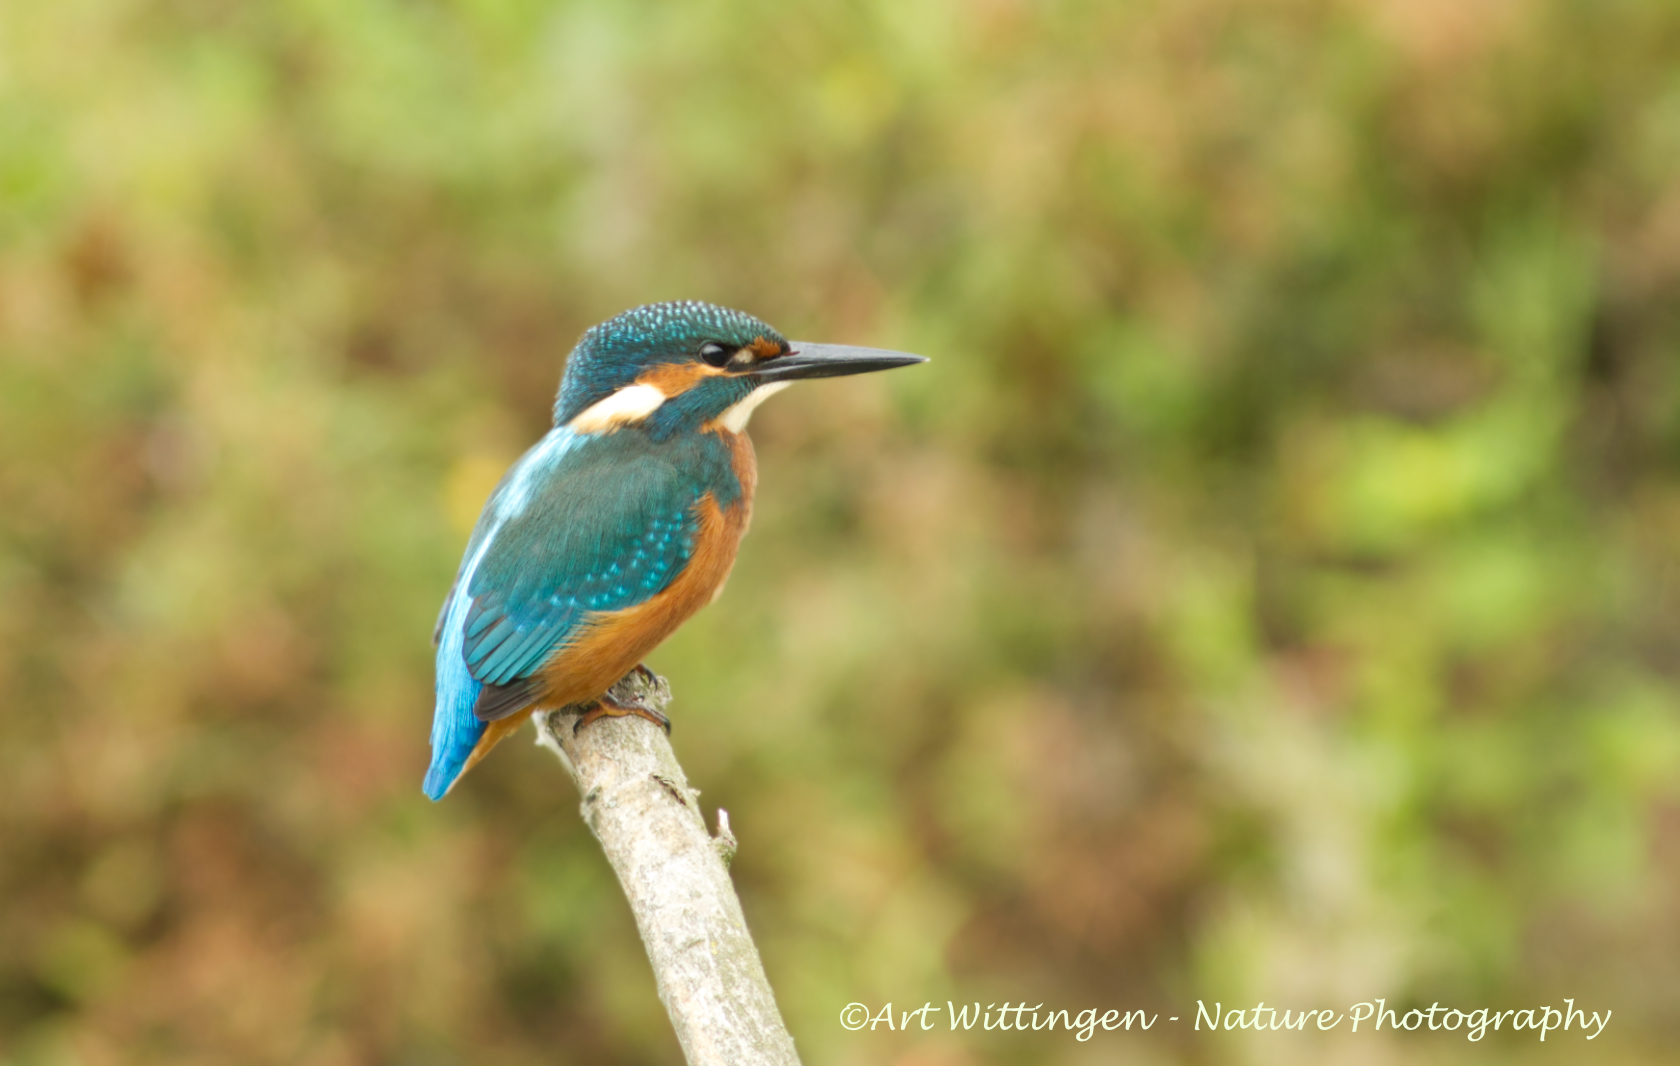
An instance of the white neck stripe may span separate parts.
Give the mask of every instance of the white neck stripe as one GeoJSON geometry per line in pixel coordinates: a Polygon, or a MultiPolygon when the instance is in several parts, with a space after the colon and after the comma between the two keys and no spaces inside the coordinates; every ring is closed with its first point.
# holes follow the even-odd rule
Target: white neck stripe
{"type": "Polygon", "coordinates": [[[568,428],[577,433],[596,433],[608,431],[623,425],[638,422],[646,418],[663,405],[667,398],[661,390],[649,384],[633,384],[617,391],[586,409],[568,423],[568,428]]]}
{"type": "Polygon", "coordinates": [[[792,382],[775,382],[758,386],[744,398],[729,408],[719,417],[718,422],[731,432],[738,433],[744,431],[752,414],[758,405],[771,396],[787,387],[792,382]]]}

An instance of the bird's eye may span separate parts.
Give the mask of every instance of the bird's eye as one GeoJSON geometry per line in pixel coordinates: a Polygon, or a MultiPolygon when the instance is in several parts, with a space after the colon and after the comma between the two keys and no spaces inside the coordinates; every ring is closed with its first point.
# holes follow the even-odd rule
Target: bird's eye
{"type": "Polygon", "coordinates": [[[708,364],[715,367],[722,367],[730,360],[730,350],[723,345],[715,342],[708,342],[700,347],[699,352],[700,357],[708,364]]]}

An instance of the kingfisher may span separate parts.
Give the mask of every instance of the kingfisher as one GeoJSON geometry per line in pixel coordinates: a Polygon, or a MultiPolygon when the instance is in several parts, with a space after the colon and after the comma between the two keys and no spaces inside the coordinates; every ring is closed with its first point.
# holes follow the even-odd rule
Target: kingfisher
{"type": "Polygon", "coordinates": [[[924,357],[895,351],[792,341],[746,312],[683,300],[637,307],[586,331],[568,357],[553,411],[553,427],[508,470],[485,503],[435,627],[436,703],[424,792],[434,801],[536,710],[586,707],[577,729],[605,716],[642,715],[670,730],[664,714],[644,705],[621,702],[608,691],[631,671],[647,672],[641,660],[722,589],[750,520],[756,477],[755,454],[745,427],[761,401],[801,379],[857,374],[924,362],[924,357]]]}

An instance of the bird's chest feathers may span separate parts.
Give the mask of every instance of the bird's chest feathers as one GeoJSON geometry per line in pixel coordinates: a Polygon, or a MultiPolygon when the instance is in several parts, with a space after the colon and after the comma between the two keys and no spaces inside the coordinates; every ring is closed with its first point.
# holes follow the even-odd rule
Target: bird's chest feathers
{"type": "Polygon", "coordinates": [[[742,513],[740,520],[743,535],[750,523],[753,498],[756,488],[756,457],[750,438],[743,432],[722,431],[718,435],[728,450],[731,470],[740,492],[742,513]]]}
{"type": "Polygon", "coordinates": [[[751,443],[743,433],[707,432],[678,446],[689,453],[680,467],[692,475],[684,494],[692,499],[693,540],[691,550],[676,578],[652,597],[622,609],[594,612],[544,668],[543,705],[554,706],[592,698],[628,671],[696,611],[720,595],[749,522],[757,469],[751,443]]]}

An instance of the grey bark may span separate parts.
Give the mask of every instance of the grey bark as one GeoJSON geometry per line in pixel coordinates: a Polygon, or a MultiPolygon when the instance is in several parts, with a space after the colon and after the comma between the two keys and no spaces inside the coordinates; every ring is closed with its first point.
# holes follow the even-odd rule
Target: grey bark
{"type": "MultiPolygon", "coordinates": [[[[726,867],[736,848],[725,811],[718,810],[719,836],[709,834],[698,804],[698,791],[690,788],[664,731],[648,720],[636,716],[601,719],[576,733],[577,707],[536,715],[537,743],[553,751],[571,774],[582,796],[581,814],[604,850],[626,893],[655,975],[658,990],[690,1066],[797,1066],[799,1058],[782,1020],[726,867]]],[[[633,673],[613,688],[622,701],[639,700],[662,710],[671,696],[663,678],[652,683],[633,673]]]]}

